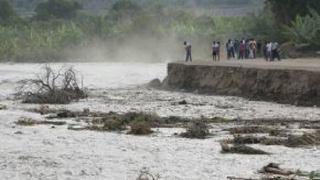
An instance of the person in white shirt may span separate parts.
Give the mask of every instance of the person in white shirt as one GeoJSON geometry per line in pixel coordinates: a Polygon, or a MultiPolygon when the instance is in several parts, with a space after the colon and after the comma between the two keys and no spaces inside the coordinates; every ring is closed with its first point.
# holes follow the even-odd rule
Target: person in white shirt
{"type": "Polygon", "coordinates": [[[212,45],[212,51],[213,61],[214,61],[218,60],[219,62],[220,58],[219,53],[220,46],[218,42],[214,41],[212,45]]]}
{"type": "Polygon", "coordinates": [[[267,62],[269,60],[270,61],[274,60],[272,58],[272,42],[268,42],[266,46],[267,52],[267,62]]]}
{"type": "Polygon", "coordinates": [[[226,44],[227,55],[228,61],[231,57],[232,58],[236,57],[234,55],[234,44],[230,38],[226,44]]]}

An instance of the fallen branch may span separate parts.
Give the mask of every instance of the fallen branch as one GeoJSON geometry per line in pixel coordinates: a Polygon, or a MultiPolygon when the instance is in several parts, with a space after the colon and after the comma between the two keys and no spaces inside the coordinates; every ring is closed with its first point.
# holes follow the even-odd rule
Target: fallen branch
{"type": "Polygon", "coordinates": [[[43,69],[43,73],[38,74],[35,79],[27,79],[20,82],[22,85],[18,90],[17,96],[22,98],[24,103],[45,104],[67,104],[72,101],[82,99],[87,97],[87,93],[85,91],[82,86],[80,88],[79,83],[80,79],[77,74],[75,70],[71,67],[65,69],[61,69],[57,71],[47,65],[43,69]]]}

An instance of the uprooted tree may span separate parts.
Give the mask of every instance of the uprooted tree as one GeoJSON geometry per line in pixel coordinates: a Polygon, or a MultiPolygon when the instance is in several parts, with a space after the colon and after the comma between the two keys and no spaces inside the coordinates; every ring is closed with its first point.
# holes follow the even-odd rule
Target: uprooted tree
{"type": "Polygon", "coordinates": [[[42,72],[36,75],[36,78],[32,79],[28,79],[21,81],[22,85],[23,86],[19,87],[18,94],[23,99],[23,103],[46,104],[67,104],[73,101],[85,98],[87,97],[87,94],[83,87],[83,78],[76,71],[73,67],[61,68],[57,70],[46,64],[43,68],[42,72]]]}

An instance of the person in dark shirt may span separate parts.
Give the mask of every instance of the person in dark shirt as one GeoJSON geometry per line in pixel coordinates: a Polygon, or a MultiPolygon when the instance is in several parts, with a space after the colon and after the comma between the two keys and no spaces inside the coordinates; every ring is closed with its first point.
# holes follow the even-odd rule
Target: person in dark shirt
{"type": "Polygon", "coordinates": [[[186,53],[186,57],[185,61],[188,62],[188,61],[192,62],[192,47],[190,43],[186,41],[184,43],[186,53]]]}
{"type": "Polygon", "coordinates": [[[234,42],[234,56],[238,58],[239,58],[239,50],[240,44],[239,40],[235,39],[234,42]]]}
{"type": "Polygon", "coordinates": [[[268,42],[266,41],[263,46],[263,55],[266,61],[268,61],[268,52],[267,48],[268,42]]]}
{"type": "Polygon", "coordinates": [[[212,53],[213,61],[216,61],[217,59],[217,57],[219,61],[220,59],[219,60],[218,56],[219,46],[218,42],[214,41],[212,44],[212,53]]]}

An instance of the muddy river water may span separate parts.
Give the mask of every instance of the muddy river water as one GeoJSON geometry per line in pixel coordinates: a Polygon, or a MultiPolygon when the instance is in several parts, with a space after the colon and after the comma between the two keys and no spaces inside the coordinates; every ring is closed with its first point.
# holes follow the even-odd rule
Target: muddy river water
{"type": "MultiPolygon", "coordinates": [[[[13,123],[21,117],[43,118],[41,115],[27,111],[26,109],[39,106],[23,104],[14,98],[14,94],[23,79],[32,78],[40,71],[44,64],[0,64],[0,105],[6,105],[6,109],[0,111],[0,179],[86,179],[131,180],[137,178],[140,170],[146,167],[151,172],[160,175],[161,179],[184,179],[197,180],[226,179],[227,176],[256,176],[259,168],[268,163],[275,161],[291,168],[307,170],[317,170],[320,166],[320,147],[306,148],[290,148],[279,146],[270,146],[262,148],[273,154],[264,156],[221,155],[218,140],[225,136],[222,132],[213,137],[203,140],[190,140],[176,137],[172,135],[183,130],[178,128],[164,129],[157,129],[153,135],[140,137],[115,133],[101,133],[89,131],[70,131],[64,126],[52,128],[46,125],[27,127],[20,127],[13,123]]],[[[166,63],[153,64],[145,63],[86,63],[70,64],[50,64],[54,67],[67,66],[73,66],[84,78],[83,85],[89,89],[89,98],[66,105],[51,105],[51,107],[75,110],[82,110],[87,107],[92,111],[108,112],[110,111],[122,113],[130,111],[155,113],[161,116],[181,116],[190,118],[204,116],[246,119],[263,118],[289,118],[310,121],[320,119],[320,108],[314,107],[300,107],[266,102],[250,101],[239,97],[217,96],[211,96],[180,92],[171,92],[147,88],[143,85],[156,78],[164,79],[166,75],[166,63]],[[184,100],[187,104],[178,104],[184,100]]]]}

